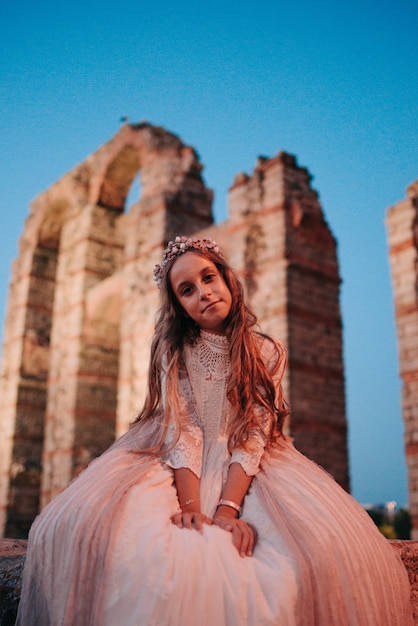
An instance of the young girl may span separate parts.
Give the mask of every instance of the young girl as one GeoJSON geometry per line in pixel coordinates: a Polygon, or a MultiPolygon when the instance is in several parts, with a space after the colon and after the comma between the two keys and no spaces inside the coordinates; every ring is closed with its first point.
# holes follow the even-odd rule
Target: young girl
{"type": "Polygon", "coordinates": [[[26,626],[196,626],[292,626],[406,626],[412,623],[407,575],[401,561],[364,511],[326,472],[297,452],[282,430],[287,411],[280,384],[287,357],[282,343],[255,331],[256,318],[244,303],[242,286],[213,240],[177,237],[164,252],[162,263],[154,269],[162,300],[152,345],[147,399],[133,427],[45,508],[32,526],[17,625],[26,626]]]}

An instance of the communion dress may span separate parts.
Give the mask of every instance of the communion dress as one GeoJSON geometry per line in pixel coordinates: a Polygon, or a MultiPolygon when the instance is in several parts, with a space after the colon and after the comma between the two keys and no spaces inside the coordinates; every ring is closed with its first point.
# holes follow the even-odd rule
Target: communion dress
{"type": "MultiPolygon", "coordinates": [[[[157,418],[136,424],[44,509],[32,525],[17,624],[21,626],[316,626],[409,626],[412,622],[407,574],[398,556],[362,508],[329,474],[297,451],[289,438],[282,437],[276,446],[266,446],[262,414],[260,428],[251,430],[251,453],[241,448],[228,452],[227,426],[232,410],[226,397],[226,375],[229,365],[228,339],[202,331],[195,343],[184,348],[183,359],[185,366],[179,380],[182,402],[180,429],[174,419],[165,438],[171,449],[161,457],[141,452],[157,441],[160,425],[157,418]],[[173,478],[173,468],[187,467],[200,478],[201,511],[210,517],[214,515],[231,462],[240,463],[247,474],[254,477],[243,503],[242,518],[257,528],[258,540],[252,557],[241,557],[232,543],[232,534],[214,525],[204,525],[203,532],[176,527],[169,518],[180,510],[173,478]]],[[[278,357],[271,340],[262,339],[266,362],[278,357]]],[[[279,385],[286,356],[282,344],[276,343],[282,363],[276,376],[279,385]]]]}

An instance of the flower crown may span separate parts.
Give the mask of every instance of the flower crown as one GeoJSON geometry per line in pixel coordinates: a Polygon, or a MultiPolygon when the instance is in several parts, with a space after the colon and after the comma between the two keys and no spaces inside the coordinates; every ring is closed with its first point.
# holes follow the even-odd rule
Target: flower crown
{"type": "Polygon", "coordinates": [[[168,267],[176,257],[191,249],[206,251],[210,250],[216,253],[219,257],[223,258],[223,255],[217,243],[209,237],[205,237],[201,239],[197,239],[184,236],[177,236],[174,240],[169,242],[163,253],[163,258],[161,264],[154,267],[154,278],[159,288],[168,268],[168,267]]]}

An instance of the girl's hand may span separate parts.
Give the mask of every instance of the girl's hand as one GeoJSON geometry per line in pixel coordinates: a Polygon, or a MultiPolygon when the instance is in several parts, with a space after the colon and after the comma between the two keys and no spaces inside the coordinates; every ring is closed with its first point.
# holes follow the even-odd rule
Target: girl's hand
{"type": "Polygon", "coordinates": [[[220,514],[215,514],[213,521],[214,524],[228,532],[232,533],[232,540],[241,557],[252,556],[257,540],[257,532],[254,527],[253,527],[244,520],[233,517],[220,514]]]}
{"type": "Polygon", "coordinates": [[[171,518],[172,523],[181,528],[195,529],[202,533],[203,531],[203,524],[213,525],[212,519],[203,514],[199,512],[186,512],[185,511],[174,514],[171,518]]]}

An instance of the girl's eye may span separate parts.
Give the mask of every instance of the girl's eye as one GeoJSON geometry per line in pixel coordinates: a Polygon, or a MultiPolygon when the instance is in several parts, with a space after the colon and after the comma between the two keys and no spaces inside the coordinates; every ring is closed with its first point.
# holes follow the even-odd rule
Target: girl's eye
{"type": "Polygon", "coordinates": [[[191,293],[192,289],[190,286],[188,286],[183,288],[182,293],[183,296],[188,295],[191,293]]]}
{"type": "Polygon", "coordinates": [[[210,280],[212,280],[215,276],[215,274],[213,273],[209,274],[208,274],[204,276],[204,281],[206,282],[210,282],[210,280]]]}

